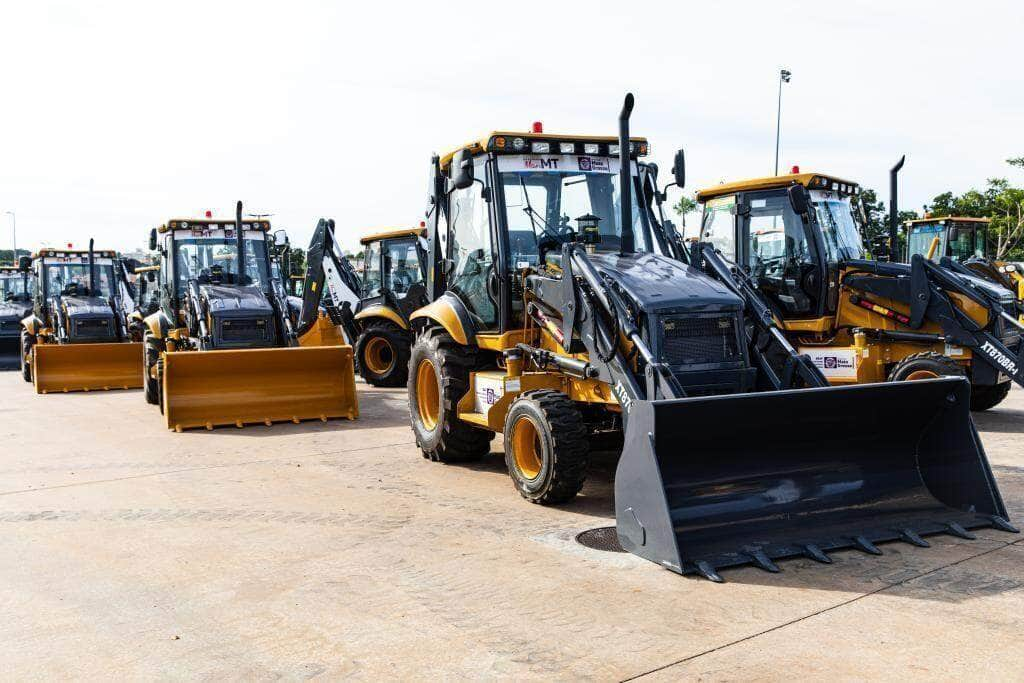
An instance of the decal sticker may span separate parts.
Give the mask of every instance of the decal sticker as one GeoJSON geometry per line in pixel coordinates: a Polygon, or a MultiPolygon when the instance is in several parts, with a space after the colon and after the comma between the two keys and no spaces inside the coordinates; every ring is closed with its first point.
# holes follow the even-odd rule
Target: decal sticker
{"type": "Polygon", "coordinates": [[[800,347],[797,352],[807,355],[827,379],[838,379],[857,380],[857,354],[855,349],[849,348],[824,348],[800,347]]]}
{"type": "Polygon", "coordinates": [[[476,375],[474,382],[475,386],[474,397],[474,411],[478,413],[486,415],[490,409],[504,394],[504,376],[492,377],[487,377],[476,375]]]}
{"type": "Polygon", "coordinates": [[[608,158],[583,156],[577,159],[579,170],[587,172],[595,172],[610,173],[610,166],[608,158]]]}
{"type": "Polygon", "coordinates": [[[1017,364],[1009,357],[1000,351],[988,341],[985,341],[979,349],[986,353],[990,358],[994,362],[1011,376],[1016,376],[1018,371],[1017,364]]]}

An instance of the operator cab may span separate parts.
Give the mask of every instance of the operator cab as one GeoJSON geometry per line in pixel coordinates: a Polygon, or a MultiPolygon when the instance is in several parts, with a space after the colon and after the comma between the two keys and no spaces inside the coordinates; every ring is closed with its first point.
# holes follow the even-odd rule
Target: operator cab
{"type": "Polygon", "coordinates": [[[17,267],[5,267],[0,267],[0,302],[25,302],[30,301],[35,290],[35,280],[29,276],[28,271],[17,267]]]}
{"type": "Polygon", "coordinates": [[[703,208],[700,240],[711,243],[728,258],[751,274],[776,310],[786,318],[816,318],[834,313],[837,305],[839,270],[844,262],[867,257],[861,237],[861,222],[853,207],[860,188],[855,183],[822,174],[796,172],[788,175],[734,182],[699,191],[697,197],[703,208]],[[807,204],[805,216],[798,214],[790,187],[800,187],[807,204]]]}
{"type": "MultiPolygon", "coordinates": [[[[435,169],[428,216],[436,220],[436,239],[430,243],[444,270],[434,278],[435,293],[447,289],[464,303],[478,330],[505,331],[522,324],[524,273],[548,267],[557,268],[562,244],[573,241],[583,242],[592,253],[618,253],[622,245],[619,175],[619,145],[618,138],[547,134],[535,123],[531,132],[493,132],[440,158],[435,169]]],[[[634,251],[652,252],[652,231],[648,215],[638,209],[636,197],[642,196],[637,158],[648,154],[648,142],[642,138],[630,138],[634,251]]]]}
{"type": "Polygon", "coordinates": [[[990,220],[985,218],[957,217],[948,216],[944,217],[930,217],[906,222],[907,240],[907,252],[905,261],[909,262],[915,253],[925,257],[931,254],[931,260],[937,262],[943,257],[948,256],[953,260],[961,263],[973,258],[984,258],[988,257],[987,236],[990,220]],[[936,239],[939,240],[936,248],[932,251],[932,246],[936,239]]]}

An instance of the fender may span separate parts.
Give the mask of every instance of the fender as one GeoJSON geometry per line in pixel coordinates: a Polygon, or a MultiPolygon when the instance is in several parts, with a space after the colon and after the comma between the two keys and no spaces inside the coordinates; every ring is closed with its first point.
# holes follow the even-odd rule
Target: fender
{"type": "Polygon", "coordinates": [[[446,331],[458,343],[464,345],[474,344],[476,330],[469,313],[464,304],[458,297],[446,291],[434,302],[417,310],[410,315],[410,320],[425,319],[431,320],[442,326],[446,331]]]}
{"type": "Polygon", "coordinates": [[[380,305],[372,305],[362,310],[354,316],[354,320],[364,320],[370,318],[377,317],[385,319],[394,323],[404,330],[408,330],[409,326],[397,311],[388,306],[380,305]]]}
{"type": "Polygon", "coordinates": [[[162,340],[170,329],[174,327],[172,322],[163,311],[158,311],[144,318],[143,322],[146,328],[155,340],[162,340]]]}
{"type": "Polygon", "coordinates": [[[39,318],[33,314],[21,320],[21,323],[27,333],[32,336],[36,336],[38,333],[40,328],[43,324],[39,318]]]}

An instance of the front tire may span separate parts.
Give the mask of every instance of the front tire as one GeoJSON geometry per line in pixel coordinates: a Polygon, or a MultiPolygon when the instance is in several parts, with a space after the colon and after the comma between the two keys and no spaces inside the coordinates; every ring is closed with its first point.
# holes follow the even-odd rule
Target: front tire
{"type": "Polygon", "coordinates": [[[23,329],[20,334],[20,368],[22,377],[25,382],[32,383],[33,380],[31,363],[28,358],[32,352],[32,348],[34,345],[34,337],[30,335],[23,329]]]}
{"type": "Polygon", "coordinates": [[[985,411],[994,407],[1003,401],[1009,393],[1012,387],[1012,382],[1008,381],[1002,383],[990,386],[972,386],[970,409],[973,411],[985,411]]]}
{"type": "Polygon", "coordinates": [[[514,484],[522,496],[531,502],[546,505],[565,503],[577,495],[585,482],[589,461],[589,447],[586,428],[581,414],[576,405],[565,394],[552,390],[538,390],[524,393],[513,402],[506,417],[504,436],[506,464],[514,484]]]}
{"type": "Polygon", "coordinates": [[[371,323],[358,337],[355,349],[360,374],[367,383],[379,387],[398,387],[407,383],[409,372],[410,344],[409,334],[397,325],[388,321],[371,323]]]}
{"type": "Polygon", "coordinates": [[[489,444],[494,436],[492,432],[469,425],[457,418],[458,402],[468,392],[470,374],[475,366],[476,354],[474,349],[457,344],[444,330],[429,328],[417,337],[410,351],[408,386],[410,418],[415,437],[424,457],[433,461],[449,463],[479,460],[489,452],[489,444]]]}

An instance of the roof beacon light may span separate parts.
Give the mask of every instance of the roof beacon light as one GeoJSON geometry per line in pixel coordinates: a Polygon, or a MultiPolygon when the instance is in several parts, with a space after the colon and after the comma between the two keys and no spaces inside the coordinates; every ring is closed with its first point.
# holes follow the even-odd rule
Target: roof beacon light
{"type": "Polygon", "coordinates": [[[531,129],[533,133],[538,134],[543,134],[543,125],[541,121],[533,121],[531,129]]]}
{"type": "Polygon", "coordinates": [[[208,219],[212,219],[212,211],[210,210],[206,210],[205,213],[205,218],[208,219]]]}
{"type": "Polygon", "coordinates": [[[790,172],[792,174],[798,174],[800,173],[800,169],[798,165],[793,165],[790,172]]]}

